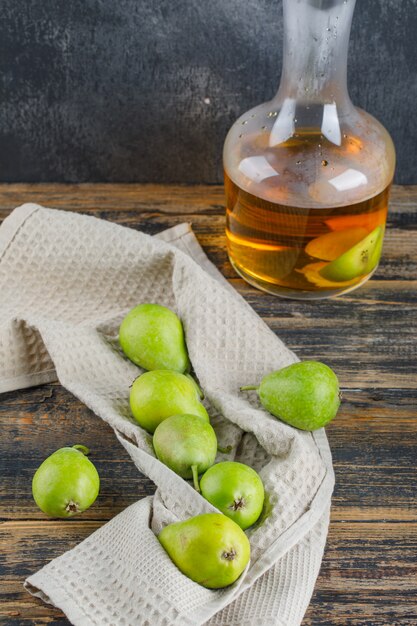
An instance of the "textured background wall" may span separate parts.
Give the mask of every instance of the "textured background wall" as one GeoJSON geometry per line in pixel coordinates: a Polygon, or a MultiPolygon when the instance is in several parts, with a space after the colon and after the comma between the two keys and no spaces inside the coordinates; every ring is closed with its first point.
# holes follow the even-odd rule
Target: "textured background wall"
{"type": "MultiPolygon", "coordinates": [[[[281,65],[282,24],[281,0],[117,0],[0,0],[0,181],[118,181],[217,182],[221,180],[221,153],[224,137],[233,120],[248,108],[273,96],[278,83],[281,65]]],[[[397,183],[417,183],[417,0],[357,0],[350,51],[349,76],[352,100],[379,118],[392,134],[398,151],[397,183]]]]}

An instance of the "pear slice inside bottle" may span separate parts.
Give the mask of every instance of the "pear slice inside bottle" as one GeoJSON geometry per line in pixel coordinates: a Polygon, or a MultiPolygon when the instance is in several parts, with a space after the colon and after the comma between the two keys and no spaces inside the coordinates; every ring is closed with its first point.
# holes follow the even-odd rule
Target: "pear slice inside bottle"
{"type": "Polygon", "coordinates": [[[334,231],[326,233],[310,241],[305,248],[306,253],[315,258],[328,261],[333,261],[348,250],[366,237],[367,233],[366,229],[362,227],[346,229],[343,231],[334,231]]]}
{"type": "Polygon", "coordinates": [[[319,271],[320,275],[324,278],[331,281],[342,282],[349,281],[355,278],[369,274],[377,265],[382,250],[383,234],[383,228],[379,225],[367,236],[337,258],[328,264],[319,271]]]}

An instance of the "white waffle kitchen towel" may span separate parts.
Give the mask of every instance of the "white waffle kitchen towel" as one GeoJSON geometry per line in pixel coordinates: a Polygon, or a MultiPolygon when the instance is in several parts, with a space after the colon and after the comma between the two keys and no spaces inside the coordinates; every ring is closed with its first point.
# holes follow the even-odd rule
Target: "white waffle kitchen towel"
{"type": "Polygon", "coordinates": [[[57,380],[111,426],[139,469],[157,484],[156,494],[129,507],[75,548],[56,559],[28,578],[25,586],[32,593],[62,609],[75,626],[199,626],[297,626],[301,621],[310,599],[321,562],[328,526],[331,493],[334,481],[330,452],[324,430],[311,433],[296,430],[269,415],[259,404],[256,394],[239,393],[239,386],[258,382],[265,374],[295,362],[296,358],[224,279],[206,257],[188,225],[183,223],[154,237],[95,218],[26,204],[12,212],[0,228],[0,392],[57,380]],[[189,484],[155,459],[150,436],[132,419],[129,408],[129,385],[142,371],[124,357],[118,346],[117,335],[120,322],[129,309],[141,302],[157,302],[175,310],[183,322],[191,362],[206,396],[205,402],[221,446],[232,445],[232,452],[217,459],[235,459],[248,464],[260,473],[268,496],[262,520],[247,532],[251,545],[251,563],[235,585],[219,591],[207,590],[182,575],[163,550],[155,536],[165,524],[214,510],[189,484]]]}

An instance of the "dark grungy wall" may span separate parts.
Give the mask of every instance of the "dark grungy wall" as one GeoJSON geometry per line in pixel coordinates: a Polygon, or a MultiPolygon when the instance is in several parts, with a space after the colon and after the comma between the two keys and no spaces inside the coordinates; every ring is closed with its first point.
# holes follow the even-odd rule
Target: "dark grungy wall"
{"type": "MultiPolygon", "coordinates": [[[[252,106],[272,97],[277,87],[281,69],[282,9],[280,0],[110,0],[0,0],[0,181],[107,181],[218,182],[222,180],[221,153],[225,133],[236,117],[252,106]]],[[[358,0],[354,20],[349,59],[349,84],[353,101],[379,118],[393,136],[398,152],[397,183],[417,183],[417,0],[358,0]]]]}

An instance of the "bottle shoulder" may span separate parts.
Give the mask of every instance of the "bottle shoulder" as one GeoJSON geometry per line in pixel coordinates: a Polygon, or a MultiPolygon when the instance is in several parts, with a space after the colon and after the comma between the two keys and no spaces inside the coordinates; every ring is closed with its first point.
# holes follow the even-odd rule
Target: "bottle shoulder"
{"type": "Polygon", "coordinates": [[[337,206],[367,199],[379,193],[392,182],[395,166],[395,149],[390,135],[381,123],[368,113],[354,106],[338,107],[336,103],[303,104],[287,99],[277,105],[272,101],[259,105],[242,115],[231,128],[226,138],[223,156],[225,170],[232,180],[242,188],[266,199],[273,193],[277,195],[277,202],[282,201],[280,194],[295,206],[320,207],[331,204],[337,206]]]}

